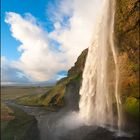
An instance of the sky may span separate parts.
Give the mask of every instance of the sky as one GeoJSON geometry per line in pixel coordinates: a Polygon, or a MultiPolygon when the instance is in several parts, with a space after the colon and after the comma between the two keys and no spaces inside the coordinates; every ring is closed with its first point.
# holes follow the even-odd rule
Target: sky
{"type": "Polygon", "coordinates": [[[72,67],[83,50],[90,46],[95,29],[96,25],[96,21],[101,10],[101,4],[103,0],[27,0],[29,1],[21,0],[1,0],[1,80],[2,84],[15,84],[36,83],[53,82],[67,76],[67,71],[72,67]]]}

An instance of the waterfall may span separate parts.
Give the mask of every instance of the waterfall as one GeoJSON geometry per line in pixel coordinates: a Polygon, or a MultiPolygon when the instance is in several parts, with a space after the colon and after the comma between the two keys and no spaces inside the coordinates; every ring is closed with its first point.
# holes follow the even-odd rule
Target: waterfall
{"type": "Polygon", "coordinates": [[[117,127],[120,131],[122,123],[121,116],[121,102],[119,94],[118,85],[119,87],[119,70],[116,51],[114,43],[114,26],[115,4],[115,0],[104,0],[103,3],[102,11],[100,17],[98,18],[97,31],[94,36],[92,43],[88,50],[88,54],[87,57],[83,74],[83,78],[82,85],[80,91],[81,99],[80,97],[79,108],[79,113],[80,117],[82,117],[87,125],[93,124],[99,126],[106,126],[117,127]]]}

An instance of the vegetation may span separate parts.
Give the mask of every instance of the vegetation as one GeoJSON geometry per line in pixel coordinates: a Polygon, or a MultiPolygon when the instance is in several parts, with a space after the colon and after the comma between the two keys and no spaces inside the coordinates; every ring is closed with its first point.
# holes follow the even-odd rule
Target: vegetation
{"type": "Polygon", "coordinates": [[[48,108],[49,109],[54,110],[56,108],[62,107],[64,104],[64,97],[66,93],[67,89],[67,84],[68,86],[71,82],[76,81],[78,82],[74,84],[79,84],[78,80],[79,81],[81,81],[81,76],[83,71],[86,58],[87,52],[88,51],[87,49],[82,52],[82,53],[78,58],[76,63],[75,64],[68,72],[68,77],[63,78],[58,81],[55,86],[51,88],[43,94],[37,95],[31,95],[17,98],[16,102],[19,104],[31,106],[44,106],[48,108]]]}
{"type": "Polygon", "coordinates": [[[13,111],[7,106],[3,103],[1,101],[1,120],[8,121],[9,120],[11,120],[15,117],[13,116],[12,115],[13,111]]]}
{"type": "Polygon", "coordinates": [[[1,87],[1,119],[2,121],[5,120],[3,121],[8,120],[6,121],[13,119],[13,115],[12,117],[11,112],[13,112],[5,103],[6,100],[15,100],[13,99],[19,98],[23,96],[31,96],[29,95],[33,96],[36,95],[38,96],[44,93],[52,87],[22,87],[18,86],[20,87],[3,86],[5,87],[1,87]]]}
{"type": "Polygon", "coordinates": [[[56,86],[52,87],[51,89],[47,91],[48,92],[43,94],[37,95],[33,95],[21,97],[16,100],[17,103],[19,104],[31,106],[44,106],[51,110],[55,108],[62,107],[64,104],[64,97],[66,92],[66,88],[68,84],[72,81],[76,81],[80,79],[80,74],[75,74],[77,75],[70,76],[66,78],[62,79],[61,80],[57,82],[56,86]]]}
{"type": "Polygon", "coordinates": [[[31,140],[31,139],[38,140],[39,138],[38,132],[37,123],[34,117],[26,114],[25,112],[20,109],[16,107],[10,106],[10,107],[13,111],[13,116],[14,116],[16,117],[12,120],[8,122],[7,121],[3,121],[2,124],[3,125],[1,131],[1,136],[2,140],[31,140]]]}
{"type": "Polygon", "coordinates": [[[27,95],[41,95],[49,89],[52,87],[12,87],[8,86],[10,87],[1,87],[1,139],[4,140],[32,140],[30,139],[38,140],[38,131],[36,121],[34,117],[27,114],[21,110],[15,107],[9,106],[8,107],[5,103],[6,100],[14,100],[17,98],[27,95]]]}
{"type": "Polygon", "coordinates": [[[134,97],[128,97],[125,102],[124,107],[125,111],[130,114],[136,117],[137,118],[139,118],[140,108],[139,104],[140,106],[140,100],[134,97]]]}
{"type": "Polygon", "coordinates": [[[140,18],[139,13],[139,8],[140,4],[139,0],[117,0],[116,12],[115,21],[115,42],[116,42],[119,53],[118,55],[120,68],[121,92],[121,96],[123,100],[123,103],[125,111],[132,115],[132,116],[137,117],[139,116],[139,104],[140,100],[139,95],[139,22],[140,18]]]}

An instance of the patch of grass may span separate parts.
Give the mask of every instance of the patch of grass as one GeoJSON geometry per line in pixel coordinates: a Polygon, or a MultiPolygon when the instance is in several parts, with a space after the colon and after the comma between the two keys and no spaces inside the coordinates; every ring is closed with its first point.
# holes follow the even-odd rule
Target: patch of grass
{"type": "Polygon", "coordinates": [[[17,103],[20,104],[30,106],[41,106],[40,99],[40,97],[43,95],[41,94],[35,94],[37,95],[32,95],[21,97],[16,100],[17,103]]]}
{"type": "Polygon", "coordinates": [[[14,100],[18,98],[20,99],[20,98],[24,96],[25,97],[24,99],[23,97],[25,104],[31,105],[30,104],[31,100],[34,104],[34,105],[38,105],[39,107],[39,104],[37,104],[37,101],[41,95],[52,88],[51,86],[47,87],[26,87],[22,86],[24,87],[12,86],[14,87],[8,86],[4,86],[2,87],[1,88],[1,120],[6,121],[13,119],[13,117],[10,113],[13,111],[10,108],[5,105],[4,101],[7,100],[14,100]],[[25,96],[29,96],[29,98],[26,98],[25,96]],[[32,101],[31,99],[32,97],[32,101]]]}
{"type": "Polygon", "coordinates": [[[134,116],[138,118],[140,114],[139,115],[140,111],[140,100],[134,97],[128,97],[125,102],[124,105],[124,107],[125,111],[134,116]]]}
{"type": "MultiPolygon", "coordinates": [[[[7,126],[4,127],[3,125],[3,129],[1,130],[2,136],[2,140],[16,140],[14,139],[19,140],[29,140],[31,139],[29,135],[31,135],[28,133],[31,133],[33,137],[34,135],[38,136],[36,134],[38,132],[34,132],[35,134],[34,133],[33,135],[32,128],[32,127],[37,128],[37,126],[35,118],[32,116],[28,115],[23,111],[16,107],[10,106],[10,107],[13,111],[13,115],[15,116],[14,120],[9,121],[7,124],[4,124],[6,122],[2,122],[4,123],[2,124],[7,126]]],[[[38,138],[32,138],[35,140],[38,138]]],[[[35,130],[37,131],[37,129],[35,130]]]]}
{"type": "Polygon", "coordinates": [[[81,80],[81,74],[75,74],[75,75],[67,77],[68,78],[64,78],[57,82],[57,84],[45,93],[43,94],[37,95],[25,96],[17,99],[17,103],[20,104],[26,105],[29,106],[44,106],[52,109],[54,107],[59,107],[63,106],[64,102],[64,96],[66,91],[66,87],[70,82],[75,81],[81,80]]]}
{"type": "Polygon", "coordinates": [[[1,122],[1,131],[3,131],[6,127],[9,121],[7,121],[1,120],[0,124],[1,122]]]}
{"type": "Polygon", "coordinates": [[[14,116],[12,115],[13,111],[7,106],[3,103],[1,101],[1,120],[4,121],[8,121],[14,119],[14,116]]]}
{"type": "Polygon", "coordinates": [[[22,97],[23,96],[38,94],[42,94],[44,93],[52,87],[1,87],[1,101],[10,100],[11,100],[22,97]]]}
{"type": "Polygon", "coordinates": [[[64,97],[66,90],[66,88],[67,84],[68,84],[73,81],[76,81],[81,80],[81,74],[78,74],[71,76],[64,79],[55,86],[49,91],[48,92],[45,97],[42,96],[44,99],[42,103],[44,104],[42,105],[49,106],[62,106],[64,103],[64,97]]]}
{"type": "Polygon", "coordinates": [[[52,89],[48,92],[46,96],[42,102],[43,105],[46,106],[57,106],[55,105],[61,106],[63,103],[63,101],[61,101],[65,93],[65,84],[59,84],[57,85],[52,89]]]}

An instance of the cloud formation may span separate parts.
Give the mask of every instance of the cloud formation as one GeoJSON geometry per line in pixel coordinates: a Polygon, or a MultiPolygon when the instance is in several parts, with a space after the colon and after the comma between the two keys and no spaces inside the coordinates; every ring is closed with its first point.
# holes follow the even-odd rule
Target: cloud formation
{"type": "Polygon", "coordinates": [[[21,44],[18,48],[21,54],[20,59],[11,63],[13,68],[17,69],[23,73],[27,77],[32,81],[41,81],[39,82],[46,81],[52,79],[61,71],[68,70],[74,63],[81,52],[90,45],[92,37],[94,33],[95,22],[98,14],[100,10],[100,5],[103,0],[63,0],[58,3],[57,10],[53,10],[56,8],[52,6],[54,5],[50,5],[46,12],[50,13],[50,20],[52,20],[55,29],[49,33],[43,30],[43,29],[38,22],[35,17],[30,14],[25,14],[25,16],[20,16],[22,15],[12,12],[6,13],[6,17],[5,22],[10,24],[10,29],[14,38],[21,42],[21,44]]]}
{"type": "Polygon", "coordinates": [[[47,32],[44,32],[42,28],[38,25],[34,17],[26,15],[24,16],[26,17],[21,17],[19,14],[11,12],[8,12],[5,21],[11,25],[11,28],[12,36],[21,42],[21,44],[18,48],[18,49],[21,53],[20,59],[18,61],[12,62],[13,66],[18,69],[19,69],[25,73],[26,76],[35,81],[44,81],[49,80],[59,71],[67,69],[67,63],[63,53],[62,52],[58,52],[52,51],[48,45],[49,44],[49,40],[47,32]]]}
{"type": "Polygon", "coordinates": [[[2,83],[1,83],[2,85],[9,84],[18,84],[23,83],[21,84],[25,83],[29,83],[30,81],[20,70],[15,68],[15,67],[12,66],[11,62],[6,59],[6,58],[2,56],[1,59],[1,79],[2,83]]]}
{"type": "MultiPolygon", "coordinates": [[[[61,24],[61,20],[55,20],[55,22],[54,24],[58,25],[53,32],[48,35],[52,38],[53,38],[58,41],[61,45],[63,51],[66,51],[67,55],[70,65],[73,65],[74,61],[76,61],[76,59],[84,49],[89,47],[91,43],[92,39],[92,35],[93,36],[95,31],[96,21],[98,15],[101,9],[101,4],[103,0],[66,0],[67,2],[65,3],[69,3],[73,10],[72,12],[72,16],[69,19],[68,25],[69,23],[69,28],[64,28],[66,27],[61,24]],[[70,4],[70,2],[74,2],[72,3],[70,4]]],[[[63,10],[66,5],[62,4],[59,6],[60,10],[60,15],[61,15],[63,10]]],[[[57,12],[58,15],[59,11],[59,9],[57,12]]],[[[71,15],[70,12],[69,15],[71,15]]]]}

